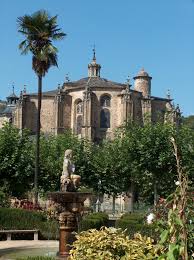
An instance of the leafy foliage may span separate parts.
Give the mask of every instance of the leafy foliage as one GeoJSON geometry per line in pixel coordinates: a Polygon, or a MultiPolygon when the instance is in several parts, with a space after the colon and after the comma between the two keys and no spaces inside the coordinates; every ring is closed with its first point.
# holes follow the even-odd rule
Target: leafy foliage
{"type": "Polygon", "coordinates": [[[19,48],[22,54],[26,54],[31,51],[32,55],[32,66],[34,70],[38,76],[44,76],[45,74],[51,66],[57,66],[57,48],[52,45],[52,40],[58,40],[62,39],[65,35],[57,25],[57,16],[51,17],[49,15],[45,10],[40,10],[31,15],[25,15],[18,18],[17,22],[18,26],[18,31],[26,38],[20,43],[19,48]]]}
{"type": "Polygon", "coordinates": [[[193,130],[194,130],[194,115],[191,115],[187,117],[183,117],[182,119],[183,125],[184,125],[193,130]]]}
{"type": "Polygon", "coordinates": [[[156,231],[154,230],[156,229],[155,225],[148,225],[145,221],[144,215],[141,213],[130,213],[132,214],[126,213],[128,214],[124,214],[121,218],[116,221],[115,226],[116,228],[120,228],[123,230],[125,230],[126,234],[131,238],[133,238],[136,233],[140,233],[144,236],[150,236],[156,240],[158,237],[158,235],[156,231]]]}
{"type": "MultiPolygon", "coordinates": [[[[43,192],[59,190],[60,174],[61,176],[64,153],[65,149],[73,149],[73,160],[76,166],[76,174],[81,175],[82,186],[93,189],[96,193],[116,195],[129,190],[129,186],[133,183],[135,187],[136,192],[140,194],[143,200],[153,202],[153,192],[156,184],[158,197],[166,197],[173,192],[175,188],[176,172],[176,161],[173,155],[173,148],[169,140],[172,134],[175,136],[182,155],[182,163],[192,184],[194,179],[194,166],[193,162],[194,154],[194,131],[184,127],[178,129],[172,126],[159,124],[152,125],[148,124],[143,127],[133,124],[122,129],[118,132],[114,140],[110,141],[105,141],[99,145],[94,144],[86,140],[79,139],[68,131],[63,134],[56,136],[47,136],[41,135],[40,142],[40,162],[39,191],[43,192]],[[99,186],[99,180],[102,182],[99,186]]],[[[8,193],[11,191],[10,195],[17,196],[24,196],[25,192],[32,189],[34,180],[33,178],[35,146],[35,141],[25,129],[22,134],[17,129],[12,126],[7,124],[0,131],[0,183],[3,188],[3,192],[8,193]]]]}
{"type": "Polygon", "coordinates": [[[11,195],[20,197],[19,196],[23,195],[26,191],[31,189],[33,181],[33,177],[32,173],[33,167],[33,147],[29,137],[28,131],[24,130],[21,136],[19,130],[12,126],[6,124],[0,131],[0,184],[3,188],[5,192],[9,193],[11,190],[11,195]]]}
{"type": "Polygon", "coordinates": [[[152,238],[143,237],[139,234],[136,234],[135,238],[130,240],[121,229],[109,228],[101,228],[99,231],[92,229],[88,231],[81,232],[80,234],[76,236],[77,240],[73,244],[73,248],[70,252],[70,260],[86,260],[90,259],[101,260],[107,260],[105,259],[113,260],[144,259],[157,259],[161,252],[161,247],[153,244],[152,238]]]}
{"type": "Polygon", "coordinates": [[[16,260],[54,260],[57,259],[53,257],[41,256],[35,256],[31,257],[33,256],[27,256],[29,257],[21,258],[16,258],[16,260]]]}
{"type": "Polygon", "coordinates": [[[176,158],[177,166],[177,187],[174,193],[170,195],[167,199],[165,204],[165,208],[169,208],[167,216],[163,215],[158,223],[161,231],[161,238],[160,243],[166,246],[165,258],[172,260],[181,259],[185,260],[189,259],[193,259],[194,251],[194,236],[193,238],[194,226],[193,222],[194,220],[194,213],[193,200],[194,202],[193,190],[189,187],[188,176],[184,171],[182,167],[181,153],[177,146],[176,142],[174,138],[172,138],[172,142],[174,147],[174,154],[176,158]]]}
{"type": "Polygon", "coordinates": [[[93,213],[86,216],[82,219],[79,225],[79,231],[82,231],[90,229],[97,229],[99,230],[102,226],[106,226],[108,222],[108,215],[104,213],[98,212],[100,213],[93,213]]]}

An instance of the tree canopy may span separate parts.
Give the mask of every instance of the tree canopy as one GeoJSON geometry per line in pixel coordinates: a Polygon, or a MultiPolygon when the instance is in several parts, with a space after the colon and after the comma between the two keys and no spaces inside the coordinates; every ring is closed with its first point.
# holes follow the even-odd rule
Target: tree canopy
{"type": "MultiPolygon", "coordinates": [[[[79,139],[68,131],[63,134],[56,136],[47,136],[41,135],[40,142],[41,149],[40,158],[40,169],[39,184],[41,192],[54,191],[59,190],[60,179],[65,149],[73,149],[73,160],[76,166],[76,173],[82,176],[81,180],[82,186],[91,188],[96,192],[105,193],[115,196],[124,192],[128,192],[132,182],[139,195],[147,202],[152,202],[154,195],[154,187],[156,186],[158,196],[167,197],[174,189],[176,180],[176,163],[170,138],[173,136],[176,140],[178,146],[182,156],[182,164],[189,177],[190,181],[194,182],[194,169],[193,165],[194,151],[194,133],[191,129],[183,127],[179,128],[169,125],[164,125],[159,124],[147,124],[143,127],[138,125],[132,124],[119,130],[114,140],[107,140],[98,145],[82,139],[79,139]]],[[[34,138],[29,135],[28,131],[24,131],[22,135],[19,130],[8,124],[0,130],[0,180],[1,186],[6,186],[12,195],[20,196],[32,188],[33,184],[34,154],[35,145],[34,138]]]]}

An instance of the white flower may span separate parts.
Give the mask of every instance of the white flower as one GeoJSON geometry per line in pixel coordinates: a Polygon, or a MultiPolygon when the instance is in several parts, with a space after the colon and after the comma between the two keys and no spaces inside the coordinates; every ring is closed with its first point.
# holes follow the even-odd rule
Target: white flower
{"type": "Polygon", "coordinates": [[[154,219],[155,219],[155,215],[152,213],[150,213],[147,217],[147,222],[148,224],[152,224],[154,219]]]}
{"type": "Polygon", "coordinates": [[[181,184],[179,183],[181,182],[177,181],[176,180],[175,185],[179,186],[181,184]]]}

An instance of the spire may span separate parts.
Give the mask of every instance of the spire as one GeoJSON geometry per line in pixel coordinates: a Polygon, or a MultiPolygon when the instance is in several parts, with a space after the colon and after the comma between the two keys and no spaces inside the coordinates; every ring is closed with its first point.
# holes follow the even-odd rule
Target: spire
{"type": "Polygon", "coordinates": [[[24,83],[23,94],[26,94],[27,93],[26,86],[24,83]]]}
{"type": "Polygon", "coordinates": [[[66,83],[70,82],[69,73],[66,73],[65,76],[65,81],[66,83]]]}
{"type": "Polygon", "coordinates": [[[96,61],[96,56],[95,45],[94,43],[93,52],[93,61],[96,61]]]}
{"type": "Polygon", "coordinates": [[[170,100],[171,98],[170,89],[168,89],[167,92],[166,96],[168,97],[166,98],[170,100]]]}
{"type": "Polygon", "coordinates": [[[130,82],[131,84],[130,77],[128,74],[126,81],[126,85],[128,90],[130,90],[131,86],[130,82]]]}
{"type": "Polygon", "coordinates": [[[13,81],[12,86],[12,94],[15,95],[14,88],[15,88],[14,83],[13,81]]]}
{"type": "Polygon", "coordinates": [[[126,81],[127,85],[130,85],[130,76],[128,74],[126,81]]]}
{"type": "Polygon", "coordinates": [[[17,100],[20,99],[16,96],[15,91],[15,87],[13,82],[12,85],[12,93],[7,97],[7,101],[8,105],[12,105],[16,104],[17,100]]]}
{"type": "Polygon", "coordinates": [[[96,63],[96,55],[95,44],[93,50],[92,48],[93,54],[93,58],[91,62],[91,63],[88,64],[88,77],[100,77],[100,73],[101,65],[96,63]]]}

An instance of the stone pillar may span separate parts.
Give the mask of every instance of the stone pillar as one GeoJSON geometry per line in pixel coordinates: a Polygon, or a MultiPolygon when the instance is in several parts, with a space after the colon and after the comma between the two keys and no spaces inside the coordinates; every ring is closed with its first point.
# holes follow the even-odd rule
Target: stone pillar
{"type": "Polygon", "coordinates": [[[151,99],[150,97],[146,98],[143,98],[142,101],[142,110],[143,120],[144,124],[146,122],[151,122],[151,114],[152,112],[151,99]]]}
{"type": "Polygon", "coordinates": [[[122,97],[123,114],[122,112],[123,117],[122,119],[123,123],[126,122],[126,123],[133,119],[133,102],[130,90],[130,85],[127,85],[125,90],[122,92],[122,96],[121,99],[122,97]]]}
{"type": "Polygon", "coordinates": [[[21,130],[25,128],[26,127],[25,124],[25,120],[26,120],[25,116],[26,102],[28,101],[28,97],[27,95],[23,95],[23,93],[21,92],[19,100],[18,100],[14,114],[13,123],[17,128],[21,130]]]}
{"type": "Polygon", "coordinates": [[[65,99],[66,93],[64,92],[59,88],[58,87],[58,92],[56,96],[55,95],[54,106],[54,118],[55,122],[54,131],[55,135],[59,134],[64,132],[64,111],[65,99]]]}
{"type": "Polygon", "coordinates": [[[91,140],[92,136],[92,124],[91,119],[92,101],[92,96],[91,98],[92,93],[90,89],[89,90],[88,86],[84,92],[83,101],[83,118],[82,133],[82,137],[86,138],[90,140],[91,140]]]}

